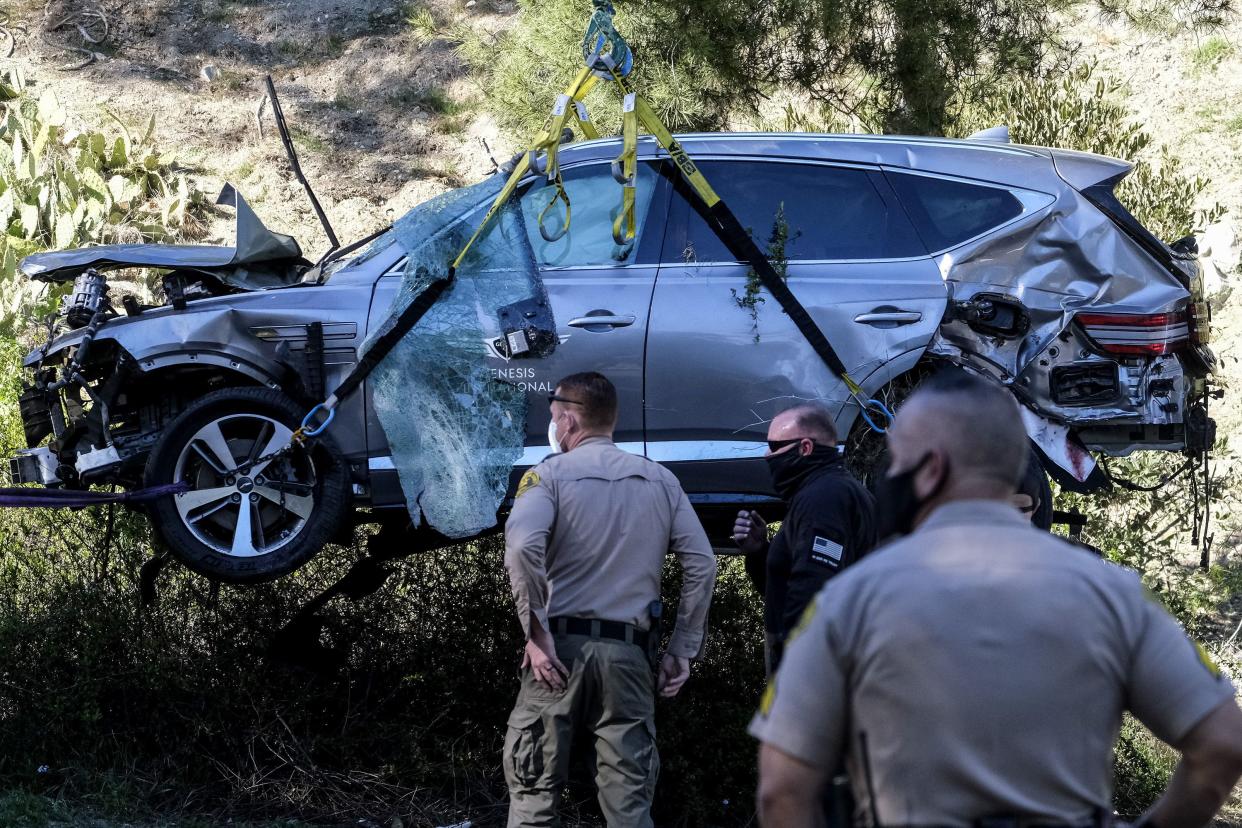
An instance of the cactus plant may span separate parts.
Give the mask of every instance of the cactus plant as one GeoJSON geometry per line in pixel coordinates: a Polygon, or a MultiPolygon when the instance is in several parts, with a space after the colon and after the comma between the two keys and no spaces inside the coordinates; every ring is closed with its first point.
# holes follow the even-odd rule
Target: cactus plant
{"type": "Polygon", "coordinates": [[[197,232],[196,216],[206,204],[172,153],[160,153],[152,146],[156,120],[153,113],[137,139],[122,120],[105,109],[105,114],[119,127],[116,133],[78,126],[49,89],[35,99],[19,69],[0,70],[0,331],[11,331],[18,319],[43,310],[54,297],[40,296],[37,288],[20,280],[15,268],[22,257],[37,250],[67,248],[93,243],[171,241],[197,232]]]}

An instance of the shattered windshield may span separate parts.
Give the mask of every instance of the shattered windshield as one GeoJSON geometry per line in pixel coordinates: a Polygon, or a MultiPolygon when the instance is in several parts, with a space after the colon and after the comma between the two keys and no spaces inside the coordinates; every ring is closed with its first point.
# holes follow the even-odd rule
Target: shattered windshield
{"type": "MultiPolygon", "coordinates": [[[[451,287],[377,367],[370,379],[375,409],[390,445],[411,518],[417,527],[424,518],[433,528],[450,537],[467,537],[494,526],[496,513],[506,493],[509,476],[524,444],[526,397],[516,386],[495,380],[488,368],[486,342],[496,336],[501,308],[526,300],[546,302],[519,206],[511,201],[494,219],[463,262],[451,287]]],[[[445,194],[412,210],[362,254],[363,261],[396,241],[407,254],[403,280],[387,321],[364,345],[364,349],[435,280],[444,275],[505,183],[500,175],[476,185],[445,194]]]]}

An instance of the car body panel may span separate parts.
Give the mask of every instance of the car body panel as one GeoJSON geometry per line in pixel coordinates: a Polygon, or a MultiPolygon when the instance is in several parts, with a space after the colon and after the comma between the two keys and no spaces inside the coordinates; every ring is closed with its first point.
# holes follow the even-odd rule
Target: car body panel
{"type": "MultiPolygon", "coordinates": [[[[109,321],[94,337],[94,349],[111,341],[133,358],[139,373],[155,374],[167,368],[209,364],[226,371],[238,372],[271,387],[289,386],[290,375],[302,372],[301,356],[308,338],[308,324],[327,321],[324,334],[325,386],[330,389],[342,380],[356,361],[367,319],[368,294],[343,281],[318,287],[297,287],[217,297],[191,303],[182,311],[168,306],[149,310],[136,317],[121,316],[109,321]]],[[[26,367],[46,362],[81,343],[83,331],[75,331],[59,337],[26,357],[26,367]]],[[[366,457],[365,437],[360,429],[338,429],[337,443],[349,459],[366,457]]],[[[346,421],[363,422],[362,397],[344,400],[338,415],[346,421]]]]}
{"type": "MultiPolygon", "coordinates": [[[[1090,309],[1115,314],[1184,313],[1191,304],[1198,264],[1163,247],[1155,254],[1082,191],[1112,183],[1131,168],[1118,159],[996,142],[878,136],[758,134],[687,134],[677,139],[697,163],[754,165],[771,162],[862,170],[888,205],[908,209],[894,180],[911,175],[1009,191],[1022,209],[972,237],[938,248],[929,242],[900,256],[853,259],[790,256],[788,282],[868,395],[878,393],[929,357],[966,366],[1008,385],[1028,412],[1027,430],[1076,481],[1091,474],[1074,435],[1090,434],[1085,447],[1119,454],[1142,447],[1183,449],[1188,409],[1205,369],[1179,354],[1133,359],[1104,354],[1074,317],[1090,309]],[[1049,377],[1058,369],[1116,365],[1119,392],[1107,405],[1057,402],[1049,377]],[[1025,327],[1007,334],[979,325],[965,310],[984,301],[1010,302],[1024,314],[1025,327]]],[[[767,421],[791,402],[813,398],[833,405],[842,434],[858,427],[858,409],[774,301],[759,304],[755,318],[736,299],[747,291],[747,265],[689,257],[671,240],[688,217],[662,148],[648,136],[639,140],[638,159],[659,175],[644,186],[651,198],[634,250],[612,261],[578,265],[539,260],[539,275],[551,301],[560,345],[545,359],[508,358],[489,343],[501,334],[497,319],[481,319],[486,338],[480,351],[498,381],[515,383],[527,393],[528,416],[520,469],[547,455],[547,395],[561,375],[598,369],[615,381],[621,397],[620,445],[670,465],[694,498],[713,503],[763,498],[772,492],[761,458],[767,421]],[[591,313],[618,317],[623,323],[591,324],[591,313]]],[[[297,390],[309,324],[325,324],[325,387],[330,390],[350,369],[365,338],[386,318],[400,281],[401,246],[385,239],[339,266],[322,282],[224,295],[108,320],[94,340],[113,343],[135,359],[140,374],[205,363],[266,385],[297,390]]],[[[341,405],[332,434],[354,467],[358,504],[403,505],[385,438],[366,387],[341,405]]],[[[68,276],[98,264],[214,269],[238,263],[234,247],[137,246],[67,251],[30,264],[38,273],[68,276]]],[[[564,171],[604,169],[622,150],[619,139],[604,139],[561,147],[564,171]]],[[[25,359],[28,369],[63,361],[84,338],[79,329],[59,337],[25,359]]],[[[727,191],[730,172],[723,168],[708,179],[727,191]]],[[[521,189],[523,199],[543,185],[529,178],[521,189]]],[[[608,204],[619,202],[620,188],[612,183],[608,204]]],[[[271,287],[241,280],[230,288],[271,287]]],[[[751,228],[761,245],[768,232],[751,228]]]]}
{"type": "Polygon", "coordinates": [[[216,203],[233,205],[236,212],[235,246],[139,244],[104,245],[38,253],[25,257],[20,264],[21,272],[34,280],[54,282],[71,281],[88,269],[101,271],[125,267],[147,267],[198,271],[211,274],[220,281],[242,290],[265,289],[292,285],[309,263],[302,258],[301,248],[293,238],[267,229],[243,197],[231,185],[226,184],[216,203]]]}

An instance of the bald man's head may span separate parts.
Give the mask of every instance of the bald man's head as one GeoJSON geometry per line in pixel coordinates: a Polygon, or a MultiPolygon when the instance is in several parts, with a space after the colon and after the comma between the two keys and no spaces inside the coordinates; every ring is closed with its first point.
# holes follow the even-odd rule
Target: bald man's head
{"type": "Polygon", "coordinates": [[[933,486],[924,481],[922,497],[937,489],[943,490],[944,499],[988,496],[1007,499],[1018,488],[1028,455],[1027,438],[1017,404],[1010,393],[998,384],[977,377],[958,369],[941,372],[922,384],[900,409],[888,439],[893,472],[904,471],[925,460],[931,468],[927,478],[940,486],[933,486]]]}
{"type": "Polygon", "coordinates": [[[796,437],[805,437],[820,445],[835,446],[838,441],[838,436],[831,412],[823,405],[816,403],[803,403],[790,408],[777,415],[770,423],[768,439],[775,441],[784,440],[796,437]]]}

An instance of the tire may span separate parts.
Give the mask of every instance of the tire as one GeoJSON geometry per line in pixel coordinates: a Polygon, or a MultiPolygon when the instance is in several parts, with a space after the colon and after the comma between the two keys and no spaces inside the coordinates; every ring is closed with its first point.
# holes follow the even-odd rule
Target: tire
{"type": "Polygon", "coordinates": [[[263,388],[230,388],[210,393],[193,402],[164,430],[148,459],[144,478],[147,487],[186,481],[192,489],[154,501],[149,510],[154,529],[178,559],[192,570],[214,580],[232,583],[255,583],[275,579],[303,565],[334,537],[351,509],[348,467],[332,442],[322,437],[308,450],[297,449],[265,462],[260,458],[285,445],[303,416],[300,407],[282,392],[263,388]],[[260,465],[248,470],[245,464],[257,461],[260,465]]]}
{"type": "Polygon", "coordinates": [[[1033,446],[1029,451],[1027,465],[1018,491],[1030,495],[1037,503],[1035,510],[1030,516],[1032,525],[1046,531],[1051,531],[1053,520],[1053,496],[1049,479],[1043,465],[1038,451],[1033,446]]]}

